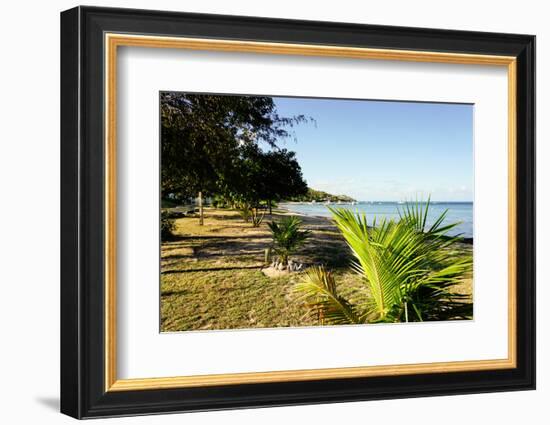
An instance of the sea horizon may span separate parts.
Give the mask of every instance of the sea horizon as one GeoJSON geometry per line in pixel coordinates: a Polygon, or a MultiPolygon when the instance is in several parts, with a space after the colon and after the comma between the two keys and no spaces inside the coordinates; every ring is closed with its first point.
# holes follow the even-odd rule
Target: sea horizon
{"type": "MultiPolygon", "coordinates": [[[[421,204],[425,204],[429,201],[414,200],[408,201],[394,201],[366,200],[362,200],[358,201],[352,201],[358,203],[373,203],[408,204],[412,204],[417,203],[421,204]]],[[[473,201],[439,201],[429,200],[430,204],[440,204],[444,203],[447,204],[466,204],[470,203],[473,204],[473,201]]],[[[313,203],[324,204],[326,201],[284,201],[281,203],[288,204],[309,204],[313,203]]],[[[340,201],[341,204],[350,204],[350,201],[340,201]]],[[[330,201],[330,204],[338,204],[338,201],[330,201]]],[[[334,196],[339,196],[338,194],[334,196]]]]}
{"type": "MultiPolygon", "coordinates": [[[[399,219],[399,209],[404,207],[408,203],[416,203],[416,201],[379,201],[329,202],[285,202],[278,204],[283,208],[287,209],[288,211],[306,215],[329,218],[331,214],[327,206],[334,206],[349,209],[355,212],[366,213],[368,223],[373,221],[376,216],[376,220],[387,219],[399,219]]],[[[460,222],[457,226],[448,233],[453,236],[460,235],[467,238],[473,238],[473,201],[430,201],[430,207],[427,219],[427,224],[431,225],[446,209],[448,212],[443,224],[449,224],[455,222],[460,222]]],[[[418,201],[418,203],[426,205],[427,201],[418,201]]]]}

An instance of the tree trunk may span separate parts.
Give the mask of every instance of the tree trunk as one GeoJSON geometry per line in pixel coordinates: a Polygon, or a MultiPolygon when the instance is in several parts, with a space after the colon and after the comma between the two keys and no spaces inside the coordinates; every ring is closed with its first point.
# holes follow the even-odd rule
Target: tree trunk
{"type": "Polygon", "coordinates": [[[202,191],[199,191],[198,194],[199,212],[199,225],[201,225],[201,227],[204,223],[203,206],[202,191]]]}
{"type": "Polygon", "coordinates": [[[268,201],[269,209],[269,214],[271,217],[272,213],[272,201],[270,200],[268,201]]]}

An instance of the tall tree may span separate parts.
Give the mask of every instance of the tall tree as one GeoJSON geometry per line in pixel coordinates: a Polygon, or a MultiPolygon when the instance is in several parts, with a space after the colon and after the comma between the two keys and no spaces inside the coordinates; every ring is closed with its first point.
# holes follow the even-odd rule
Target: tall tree
{"type": "Polygon", "coordinates": [[[294,152],[283,149],[269,151],[263,155],[264,171],[263,181],[264,183],[263,193],[264,199],[268,201],[269,213],[271,215],[272,202],[290,198],[306,194],[308,189],[307,185],[303,178],[301,168],[297,160],[294,152]]]}
{"type": "Polygon", "coordinates": [[[216,191],[220,178],[231,174],[228,169],[235,158],[239,158],[241,146],[256,145],[263,142],[272,147],[276,147],[278,139],[289,137],[288,128],[306,119],[302,116],[282,117],[278,115],[272,98],[263,96],[230,96],[189,94],[173,92],[163,92],[160,97],[161,115],[161,193],[163,197],[170,193],[177,193],[183,196],[198,195],[200,207],[200,224],[203,224],[202,197],[206,194],[211,194],[216,191]]]}
{"type": "Polygon", "coordinates": [[[226,168],[226,172],[218,181],[220,192],[243,208],[252,209],[255,214],[265,200],[271,212],[271,202],[300,195],[307,193],[307,185],[303,178],[300,165],[295,157],[295,153],[284,149],[274,149],[265,151],[256,145],[246,145],[240,147],[240,154],[232,160],[231,165],[226,168]]]}

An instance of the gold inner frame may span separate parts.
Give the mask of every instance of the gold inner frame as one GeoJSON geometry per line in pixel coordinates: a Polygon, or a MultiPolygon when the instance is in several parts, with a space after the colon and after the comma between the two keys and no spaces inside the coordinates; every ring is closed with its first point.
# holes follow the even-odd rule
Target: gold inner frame
{"type": "Polygon", "coordinates": [[[517,250],[516,213],[516,58],[512,56],[503,56],[346,47],[318,45],[294,44],[152,36],[105,33],[105,52],[105,227],[105,391],[122,391],[222,385],[314,380],[359,377],[368,377],[425,373],[438,373],[516,368],[516,254],[517,250]],[[116,323],[116,186],[116,149],[117,49],[121,46],[239,52],[366,59],[500,66],[507,67],[508,77],[508,357],[504,359],[371,366],[222,374],[167,377],[162,378],[118,379],[116,371],[117,354],[116,323]]]}

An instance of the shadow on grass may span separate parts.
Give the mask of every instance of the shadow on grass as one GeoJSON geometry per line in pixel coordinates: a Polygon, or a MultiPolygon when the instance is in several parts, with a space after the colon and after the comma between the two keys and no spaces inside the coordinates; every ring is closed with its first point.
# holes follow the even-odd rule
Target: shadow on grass
{"type": "Polygon", "coordinates": [[[182,289],[180,290],[169,290],[161,292],[161,297],[167,297],[175,295],[186,295],[190,292],[188,290],[182,289]]]}
{"type": "Polygon", "coordinates": [[[263,253],[265,249],[271,245],[264,242],[242,242],[231,240],[233,241],[225,241],[221,243],[206,243],[196,248],[196,256],[200,258],[224,256],[230,257],[244,255],[255,255],[263,253]]]}
{"type": "Polygon", "coordinates": [[[232,214],[222,215],[224,214],[207,214],[209,215],[205,216],[205,220],[211,219],[227,221],[233,221],[238,220],[243,221],[242,217],[240,215],[232,214]]]}
{"type": "Polygon", "coordinates": [[[204,272],[221,271],[234,270],[253,269],[257,269],[259,270],[264,266],[260,265],[255,265],[253,266],[245,266],[223,267],[214,267],[198,268],[179,270],[169,270],[163,271],[160,273],[164,275],[173,274],[189,273],[196,272],[204,272]]]}
{"type": "Polygon", "coordinates": [[[203,235],[173,236],[161,242],[173,242],[195,240],[222,240],[237,239],[235,240],[242,239],[257,239],[262,237],[262,235],[254,234],[250,235],[237,235],[233,236],[203,235]]]}
{"type": "Polygon", "coordinates": [[[182,259],[188,260],[191,259],[196,258],[193,254],[185,255],[175,254],[177,255],[167,255],[163,257],[161,257],[161,261],[172,261],[182,259]]]}

